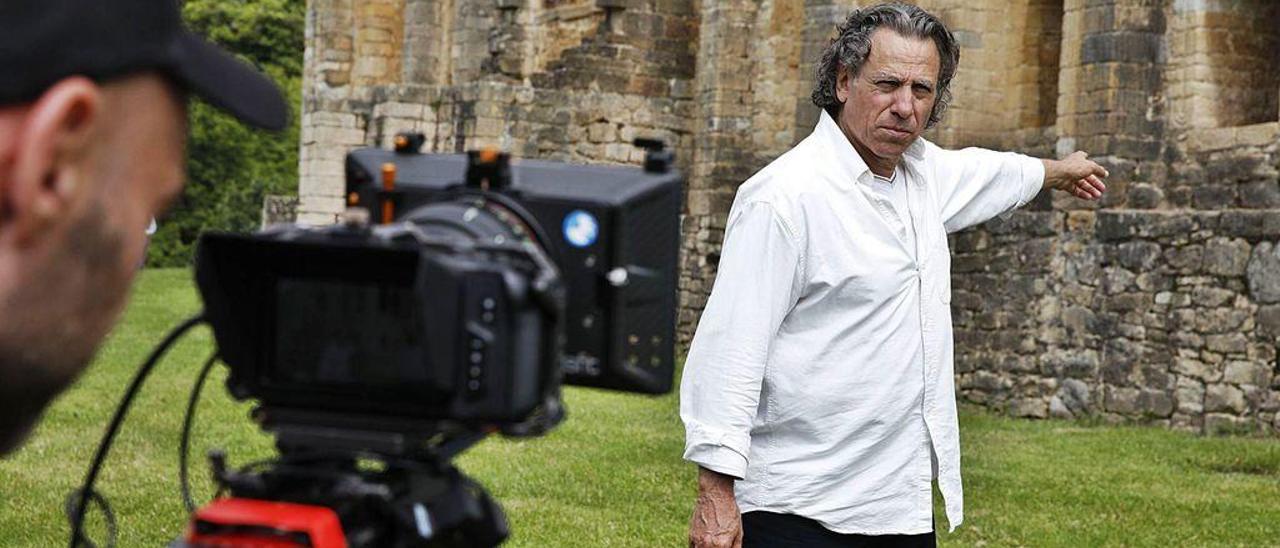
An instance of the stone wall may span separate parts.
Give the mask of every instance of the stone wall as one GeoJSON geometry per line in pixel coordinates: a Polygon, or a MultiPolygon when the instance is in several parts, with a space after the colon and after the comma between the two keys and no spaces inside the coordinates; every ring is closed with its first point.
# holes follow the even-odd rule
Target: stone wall
{"type": "MultiPolygon", "coordinates": [[[[920,0],[951,26],[963,48],[949,117],[926,136],[948,148],[975,145],[1049,156],[1085,149],[1111,170],[1110,192],[1100,204],[1047,193],[1013,216],[953,236],[953,303],[960,397],[1020,416],[1097,416],[1108,420],[1150,422],[1198,431],[1280,431],[1280,382],[1276,356],[1280,330],[1280,74],[1271,64],[1280,47],[1280,3],[1260,0],[920,0]]],[[[427,149],[441,152],[496,145],[521,156],[594,163],[639,163],[642,154],[628,143],[636,136],[660,137],[672,145],[688,178],[681,259],[679,331],[687,343],[714,279],[726,217],[738,184],[810,132],[819,112],[809,102],[814,60],[855,1],[835,0],[312,0],[309,8],[304,92],[300,219],[315,223],[332,222],[342,203],[342,156],[349,147],[386,143],[397,130],[416,129],[428,135],[427,149]]]]}
{"type": "MultiPolygon", "coordinates": [[[[1008,219],[953,236],[953,319],[956,325],[958,386],[965,398],[1026,417],[1099,415],[1112,420],[1130,419],[1207,432],[1280,431],[1280,375],[1276,375],[1277,338],[1280,334],[1280,211],[1260,202],[1227,205],[1258,205],[1264,208],[1223,207],[1218,209],[1119,209],[1017,212],[1008,219]]],[[[1233,172],[1275,190],[1280,124],[1273,123],[1214,132],[1211,148],[1196,151],[1197,165],[1216,173],[1233,172]]]]}
{"type": "MultiPolygon", "coordinates": [[[[311,223],[333,223],[342,205],[342,158],[347,150],[355,146],[388,145],[395,132],[413,129],[429,137],[424,150],[452,153],[485,146],[497,146],[519,156],[588,163],[640,163],[644,153],[630,144],[636,137],[658,137],[682,152],[692,149],[694,50],[697,43],[697,15],[686,2],[568,1],[544,2],[437,0],[315,0],[309,8],[302,122],[299,220],[311,223]]],[[[687,170],[692,157],[681,153],[677,165],[687,170]]]]}

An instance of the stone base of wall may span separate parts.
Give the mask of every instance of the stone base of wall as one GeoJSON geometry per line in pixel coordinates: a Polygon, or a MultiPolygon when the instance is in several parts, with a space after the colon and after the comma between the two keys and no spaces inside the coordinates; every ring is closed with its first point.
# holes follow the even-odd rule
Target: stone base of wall
{"type": "Polygon", "coordinates": [[[1280,170],[1280,123],[1187,132],[1170,152],[1168,164],[1111,162],[1108,167],[1120,182],[1102,206],[1119,209],[1076,209],[1089,204],[1060,195],[978,228],[952,236],[953,268],[953,319],[956,330],[956,372],[960,397],[1022,417],[1099,417],[1108,421],[1142,422],[1207,433],[1280,432],[1280,170]]]}
{"type": "Polygon", "coordinates": [[[296,222],[299,199],[295,196],[267,195],[264,199],[261,221],[261,227],[266,227],[275,224],[296,222]]]}
{"type": "Polygon", "coordinates": [[[1113,421],[1139,421],[1198,431],[1280,431],[1280,372],[1276,371],[1280,335],[1280,210],[1230,210],[1218,212],[1130,211],[1017,212],[1007,219],[953,237],[953,317],[956,329],[958,387],[963,398],[1019,416],[1038,417],[1098,416],[1113,421]]]}

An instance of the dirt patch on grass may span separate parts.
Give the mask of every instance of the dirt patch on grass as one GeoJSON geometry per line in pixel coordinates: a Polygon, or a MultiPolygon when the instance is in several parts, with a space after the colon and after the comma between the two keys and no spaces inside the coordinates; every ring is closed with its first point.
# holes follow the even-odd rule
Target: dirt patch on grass
{"type": "Polygon", "coordinates": [[[1280,458],[1261,456],[1253,458],[1241,458],[1226,460],[1203,461],[1194,463],[1197,467],[1213,472],[1228,474],[1244,474],[1257,476],[1272,477],[1280,479],[1280,458]]]}

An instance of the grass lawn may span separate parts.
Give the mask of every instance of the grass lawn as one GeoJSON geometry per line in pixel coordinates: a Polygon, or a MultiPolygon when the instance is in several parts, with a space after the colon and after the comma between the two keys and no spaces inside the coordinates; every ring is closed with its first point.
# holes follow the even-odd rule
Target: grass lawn
{"type": "MultiPolygon", "coordinates": [[[[1152,428],[1099,426],[1073,422],[1012,420],[967,407],[961,413],[968,520],[953,534],[940,534],[940,546],[1280,546],[1280,439],[1203,438],[1152,428]]],[[[682,546],[694,492],[692,467],[680,461],[683,437],[675,394],[656,398],[571,388],[565,392],[570,419],[545,438],[519,441],[490,439],[463,456],[460,466],[489,489],[505,507],[514,532],[508,547],[594,546],[682,546]]],[[[125,317],[86,376],[54,405],[26,447],[0,464],[0,546],[60,546],[67,541],[67,524],[61,512],[63,497],[80,482],[109,415],[138,364],[171,326],[198,309],[198,300],[186,270],[144,271],[125,317]]],[[[159,367],[135,403],[98,485],[118,516],[121,546],[160,546],[181,533],[185,519],[177,487],[177,442],[185,400],[197,369],[212,350],[211,333],[203,327],[179,345],[159,367]]],[[[246,417],[249,406],[228,399],[217,374],[205,388],[193,444],[197,498],[203,500],[212,493],[202,455],[211,447],[225,447],[236,465],[270,455],[271,443],[246,417]]]]}

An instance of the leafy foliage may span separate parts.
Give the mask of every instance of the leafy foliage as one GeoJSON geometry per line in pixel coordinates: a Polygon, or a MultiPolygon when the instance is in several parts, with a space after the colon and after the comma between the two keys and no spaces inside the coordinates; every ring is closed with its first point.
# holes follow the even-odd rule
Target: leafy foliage
{"type": "Polygon", "coordinates": [[[199,233],[209,230],[247,231],[255,229],[259,222],[263,198],[266,194],[295,194],[297,186],[298,120],[304,39],[305,0],[186,0],[182,13],[189,28],[253,64],[273,79],[289,98],[292,122],[284,132],[274,133],[249,128],[232,117],[197,99],[192,100],[189,107],[188,178],[183,197],[160,222],[148,252],[148,266],[182,266],[190,263],[199,233]]]}

